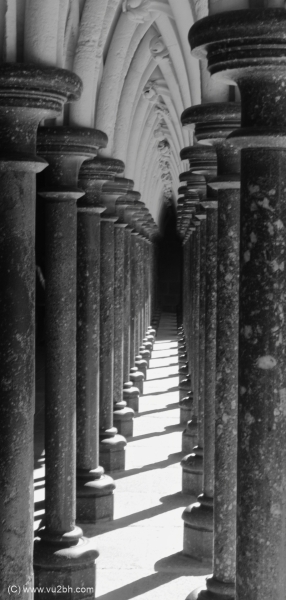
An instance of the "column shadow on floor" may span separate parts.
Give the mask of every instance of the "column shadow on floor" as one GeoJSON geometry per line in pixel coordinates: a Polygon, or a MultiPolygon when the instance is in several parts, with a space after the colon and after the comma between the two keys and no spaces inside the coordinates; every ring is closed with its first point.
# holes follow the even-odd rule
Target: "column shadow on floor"
{"type": "Polygon", "coordinates": [[[134,468],[129,470],[117,472],[112,472],[112,476],[114,480],[120,479],[148,471],[157,469],[161,468],[165,468],[181,461],[183,456],[183,452],[177,452],[179,453],[170,454],[167,459],[146,465],[142,466],[144,467],[134,468]]]}
{"type": "MultiPolygon", "coordinates": [[[[96,524],[87,526],[88,536],[95,536],[98,534],[106,533],[127,527],[144,520],[152,518],[178,508],[182,507],[184,508],[191,503],[196,501],[195,496],[188,495],[178,491],[177,493],[168,495],[161,498],[159,500],[162,504],[146,509],[137,512],[108,522],[99,522],[96,524]]],[[[86,526],[79,522],[79,523],[84,532],[86,526]]]]}
{"type": "MultiPolygon", "coordinates": [[[[176,553],[159,560],[155,563],[154,568],[156,572],[152,574],[139,579],[103,595],[97,596],[97,600],[131,600],[137,597],[173,581],[183,576],[202,577],[210,574],[210,565],[204,565],[195,560],[185,556],[181,553],[176,553]]],[[[156,597],[154,594],[154,600],[156,597]]]]}

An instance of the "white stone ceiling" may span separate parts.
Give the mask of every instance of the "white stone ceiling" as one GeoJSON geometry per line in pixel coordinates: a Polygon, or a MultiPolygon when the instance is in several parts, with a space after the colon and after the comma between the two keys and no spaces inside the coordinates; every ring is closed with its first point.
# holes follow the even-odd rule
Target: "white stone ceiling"
{"type": "MultiPolygon", "coordinates": [[[[188,40],[188,32],[194,21],[208,14],[208,0],[0,0],[0,58],[4,61],[31,62],[44,65],[55,65],[73,70],[82,78],[84,87],[81,99],[68,108],[64,117],[66,123],[75,126],[95,127],[104,131],[109,137],[108,145],[102,154],[123,160],[126,166],[125,176],[135,181],[135,189],[141,192],[143,200],[157,222],[163,202],[176,202],[179,183],[179,174],[189,166],[180,161],[179,151],[192,143],[192,133],[181,128],[180,116],[184,109],[201,101],[228,100],[228,88],[211,82],[205,67],[191,56],[188,40]]],[[[233,4],[233,0],[210,0],[212,12],[221,9],[226,2],[233,4]]],[[[245,0],[236,0],[236,5],[245,4],[245,0]]]]}

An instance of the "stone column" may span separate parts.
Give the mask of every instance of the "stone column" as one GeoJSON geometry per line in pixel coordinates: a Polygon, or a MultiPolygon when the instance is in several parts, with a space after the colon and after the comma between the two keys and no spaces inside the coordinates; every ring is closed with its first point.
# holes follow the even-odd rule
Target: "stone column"
{"type": "Polygon", "coordinates": [[[99,462],[99,430],[100,378],[99,367],[100,345],[100,214],[105,210],[100,203],[100,194],[104,182],[111,179],[124,170],[124,162],[112,159],[95,158],[84,162],[80,170],[79,177],[80,184],[86,196],[78,201],[78,230],[77,301],[77,519],[81,522],[94,523],[101,519],[111,519],[113,515],[113,492],[115,485],[111,477],[107,476],[99,462]]]}
{"type": "MultiPolygon", "coordinates": [[[[215,402],[216,344],[217,283],[217,202],[211,198],[211,188],[208,193],[208,200],[201,203],[207,211],[206,278],[206,364],[204,410],[204,452],[203,493],[198,498],[199,506],[188,507],[184,514],[188,519],[192,519],[193,525],[198,533],[190,541],[190,548],[195,543],[193,550],[195,554],[199,553],[203,557],[211,557],[213,549],[213,510],[214,476],[215,424],[215,402]],[[202,542],[198,552],[198,542],[195,537],[202,542]]],[[[183,125],[192,127],[195,123],[195,135],[198,142],[213,145],[218,149],[221,145],[221,136],[226,137],[240,120],[240,106],[233,103],[227,104],[208,104],[192,107],[184,112],[182,116],[183,125]]],[[[207,161],[206,156],[201,163],[196,148],[191,148],[188,156],[192,170],[197,174],[202,173],[207,161]]],[[[224,173],[228,161],[227,152],[220,152],[218,157],[220,172],[224,173]]],[[[207,146],[202,152],[210,152],[211,148],[207,146]]]]}
{"type": "MultiPolygon", "coordinates": [[[[200,207],[200,202],[206,195],[206,181],[205,177],[208,173],[208,167],[213,172],[213,162],[209,157],[207,162],[204,150],[199,148],[197,158],[199,163],[200,154],[202,154],[200,169],[201,175],[194,175],[192,171],[186,172],[183,176],[187,184],[185,195],[188,199],[188,203],[193,205],[197,210],[193,223],[197,230],[194,234],[195,240],[194,265],[194,286],[193,290],[194,298],[193,302],[194,312],[193,330],[194,346],[193,352],[194,356],[193,365],[193,394],[189,397],[190,409],[192,417],[183,433],[182,442],[183,451],[192,452],[184,457],[181,464],[183,470],[182,481],[183,493],[201,494],[202,489],[203,463],[204,402],[205,390],[205,301],[206,267],[205,263],[206,251],[206,213],[200,207]],[[192,446],[195,439],[196,445],[192,446]]],[[[188,548],[186,553],[190,553],[191,549],[187,538],[192,537],[191,528],[186,523],[184,547],[188,548]]],[[[188,519],[188,510],[184,513],[183,518],[188,519]]],[[[190,147],[187,152],[194,151],[190,147]]]]}
{"type": "MultiPolygon", "coordinates": [[[[111,182],[106,182],[103,186],[101,196],[101,203],[106,209],[101,218],[101,266],[100,281],[101,287],[100,310],[100,439],[100,461],[103,467],[108,471],[123,470],[125,463],[125,451],[126,441],[124,437],[119,434],[113,423],[114,398],[114,339],[115,331],[114,308],[114,295],[115,273],[114,269],[115,259],[115,245],[114,224],[118,219],[115,209],[116,200],[130,189],[134,183],[130,180],[117,177],[111,182]]],[[[123,367],[123,353],[121,352],[122,369],[123,367]]],[[[122,387],[119,393],[122,400],[122,387]]]]}
{"type": "MultiPolygon", "coordinates": [[[[39,540],[35,544],[34,562],[35,568],[35,585],[40,586],[48,586],[63,582],[74,589],[82,583],[84,569],[85,585],[94,587],[95,573],[94,561],[99,553],[92,549],[88,540],[82,537],[82,530],[75,525],[76,507],[76,322],[77,201],[84,193],[77,185],[79,168],[84,160],[96,154],[99,147],[106,144],[106,136],[101,132],[86,128],[73,129],[66,127],[40,128],[38,135],[38,152],[48,160],[49,166],[46,172],[45,187],[38,192],[45,198],[46,327],[45,453],[46,475],[45,526],[38,531],[39,540]],[[57,582],[55,582],[55,570],[57,574],[57,582]]],[[[70,596],[74,598],[79,595],[75,592],[70,596]]],[[[81,597],[86,599],[86,594],[82,592],[81,597]]],[[[47,592],[43,597],[50,597],[47,592]]]]}
{"type": "MultiPolygon", "coordinates": [[[[209,320],[210,336],[206,336],[209,357],[206,375],[205,439],[206,439],[204,458],[203,497],[199,509],[203,515],[205,496],[210,501],[214,494],[214,575],[212,580],[208,580],[208,589],[214,591],[215,585],[218,593],[226,586],[226,594],[230,593],[231,585],[234,592],[236,517],[237,401],[238,349],[238,288],[239,236],[239,179],[240,157],[239,151],[230,145],[224,143],[225,138],[240,124],[240,105],[233,103],[217,103],[193,107],[183,112],[182,123],[186,126],[195,122],[195,135],[199,143],[212,144],[216,150],[218,166],[218,176],[208,184],[210,188],[218,192],[218,255],[215,247],[210,249],[209,259],[215,261],[214,271],[208,263],[207,272],[218,278],[217,303],[217,330],[211,325],[216,322],[216,314],[209,320]],[[216,371],[216,392],[215,389],[215,369],[216,371]]],[[[212,535],[209,540],[210,552],[212,548],[212,535]]],[[[212,300],[211,292],[207,297],[212,300]]]]}
{"type": "MultiPolygon", "coordinates": [[[[129,221],[132,227],[131,238],[131,294],[130,298],[131,308],[130,312],[131,316],[130,345],[130,363],[131,367],[130,372],[130,380],[135,387],[139,389],[140,394],[143,394],[143,387],[144,375],[135,366],[135,358],[139,350],[140,344],[139,336],[140,310],[140,255],[139,227],[137,223],[141,217],[140,212],[144,204],[138,199],[142,196],[137,192],[132,191],[133,206],[132,213],[129,209],[129,221]]],[[[138,406],[133,409],[138,411],[138,406]]]]}
{"type": "Polygon", "coordinates": [[[1,322],[0,353],[0,387],[1,393],[0,416],[0,470],[1,474],[0,501],[1,520],[0,531],[1,597],[5,598],[14,593],[9,586],[17,585],[17,597],[21,600],[32,600],[33,592],[25,592],[22,585],[33,586],[33,491],[31,483],[33,479],[33,428],[35,381],[35,261],[34,251],[35,243],[35,174],[43,170],[47,165],[46,161],[36,156],[36,138],[38,124],[42,119],[56,117],[61,113],[64,102],[79,98],[81,91],[81,83],[78,77],[65,70],[10,63],[0,66],[0,174],[1,188],[0,255],[1,289],[0,300],[1,322]]]}
{"type": "Polygon", "coordinates": [[[191,41],[197,55],[203,56],[207,47],[210,73],[236,80],[241,93],[242,115],[241,128],[230,135],[232,140],[241,149],[241,221],[239,354],[238,407],[238,491],[236,587],[236,596],[241,600],[251,597],[262,600],[271,597],[283,599],[286,593],[285,564],[285,462],[286,458],[285,365],[285,331],[283,311],[286,288],[284,263],[285,257],[285,170],[286,164],[285,139],[285,88],[286,72],[282,47],[286,21],[286,11],[281,9],[235,11],[214,16],[197,23],[191,34],[191,41]],[[243,47],[243,61],[241,61],[241,47],[243,47]]]}
{"type": "Polygon", "coordinates": [[[128,225],[121,218],[115,224],[115,247],[114,280],[114,381],[114,423],[120,433],[126,437],[131,437],[133,434],[133,423],[134,413],[133,409],[128,406],[124,396],[123,383],[124,385],[124,345],[125,309],[124,305],[125,289],[125,276],[124,272],[125,264],[125,229],[128,225]]]}
{"type": "Polygon", "coordinates": [[[132,214],[133,199],[132,192],[128,192],[116,201],[116,211],[120,222],[125,223],[124,234],[124,279],[123,302],[123,400],[131,411],[138,410],[139,400],[139,392],[138,388],[134,387],[130,379],[130,355],[131,323],[131,235],[132,229],[129,224],[130,210],[132,214]]]}

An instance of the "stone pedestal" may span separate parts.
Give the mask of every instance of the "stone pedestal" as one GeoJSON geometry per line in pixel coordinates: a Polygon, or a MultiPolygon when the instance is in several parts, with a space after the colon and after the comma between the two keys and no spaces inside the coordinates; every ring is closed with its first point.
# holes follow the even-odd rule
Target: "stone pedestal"
{"type": "Polygon", "coordinates": [[[1,440],[0,447],[0,468],[1,476],[0,499],[1,520],[0,531],[1,597],[6,598],[11,594],[10,585],[17,585],[17,598],[32,600],[32,592],[24,592],[23,585],[33,586],[33,516],[31,508],[33,504],[33,426],[35,383],[34,379],[35,363],[35,258],[34,254],[35,240],[35,174],[43,170],[47,165],[46,161],[36,156],[36,138],[38,124],[42,119],[59,116],[65,101],[79,98],[81,90],[80,80],[73,74],[64,70],[9,63],[0,66],[0,173],[1,189],[0,254],[1,290],[0,299],[1,321],[0,354],[0,388],[1,392],[0,421],[1,440]]]}
{"type": "MultiPolygon", "coordinates": [[[[97,153],[98,148],[106,143],[106,135],[91,129],[73,129],[65,127],[56,128],[40,128],[38,132],[38,152],[48,160],[49,166],[46,172],[45,187],[39,191],[45,199],[45,237],[46,251],[45,256],[46,278],[46,380],[45,437],[46,490],[44,527],[39,530],[34,552],[35,580],[36,586],[55,585],[55,570],[57,574],[57,583],[77,587],[84,580],[94,585],[95,572],[94,561],[98,553],[90,548],[89,543],[82,535],[81,529],[75,526],[76,506],[75,488],[76,442],[75,417],[76,407],[76,322],[77,202],[84,192],[77,187],[78,172],[83,161],[97,153]]],[[[86,594],[82,592],[81,597],[86,599],[86,594]]],[[[43,597],[50,597],[48,591],[43,597]]],[[[79,595],[74,592],[71,598],[79,595]]]]}
{"type": "Polygon", "coordinates": [[[238,480],[237,500],[239,508],[237,526],[236,595],[242,600],[250,597],[264,599],[271,597],[284,598],[286,593],[285,566],[285,461],[286,457],[285,436],[286,432],[285,401],[285,343],[283,309],[286,283],[284,266],[285,242],[284,238],[285,218],[285,165],[286,157],[285,88],[286,72],[282,47],[286,21],[286,14],[283,9],[254,10],[242,10],[214,16],[197,23],[193,30],[191,40],[198,54],[203,56],[207,47],[210,72],[228,80],[234,79],[238,83],[241,94],[242,112],[241,128],[230,135],[232,140],[241,149],[241,219],[239,357],[238,403],[238,480]],[[243,61],[240,55],[243,47],[243,61]]]}
{"type": "Polygon", "coordinates": [[[100,377],[99,368],[100,346],[100,214],[105,210],[100,204],[100,192],[105,181],[113,178],[124,169],[122,161],[97,159],[86,161],[81,168],[79,176],[80,185],[85,192],[85,197],[78,202],[78,226],[77,305],[77,518],[79,522],[95,523],[100,519],[113,519],[113,493],[115,485],[111,477],[107,476],[99,462],[99,416],[100,392],[99,383],[100,377]]]}

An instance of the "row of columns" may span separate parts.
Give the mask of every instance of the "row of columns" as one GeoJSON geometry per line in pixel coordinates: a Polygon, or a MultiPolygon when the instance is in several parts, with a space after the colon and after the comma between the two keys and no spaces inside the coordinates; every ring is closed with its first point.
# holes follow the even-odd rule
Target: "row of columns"
{"type": "Polygon", "coordinates": [[[33,577],[35,585],[46,588],[46,592],[35,592],[35,597],[50,598],[52,587],[63,586],[62,598],[70,586],[77,598],[93,598],[95,586],[95,560],[98,555],[75,522],[94,523],[101,519],[113,519],[114,480],[105,473],[124,468],[126,437],[132,435],[132,420],[138,405],[139,391],[134,382],[141,386],[144,377],[135,364],[145,367],[154,337],[151,321],[157,304],[154,296],[156,267],[154,245],[157,229],[151,216],[133,189],[133,182],[121,176],[125,165],[119,160],[96,157],[99,149],[107,145],[107,135],[89,128],[41,127],[37,132],[39,121],[59,115],[65,102],[77,100],[81,95],[82,81],[69,71],[13,64],[0,66],[0,112],[1,146],[0,153],[1,213],[0,266],[2,278],[0,304],[2,327],[0,346],[0,421],[1,441],[0,446],[1,574],[1,597],[11,593],[10,585],[16,585],[18,598],[33,598],[33,577]],[[37,191],[45,203],[45,327],[46,331],[45,446],[46,486],[45,516],[38,531],[33,553],[33,422],[35,398],[35,302],[35,174],[46,168],[37,191]]]}
{"type": "Polygon", "coordinates": [[[184,510],[184,552],[196,558],[213,558],[213,574],[199,594],[199,598],[274,598],[284,599],[286,592],[285,567],[285,508],[286,504],[285,471],[286,446],[284,309],[285,303],[285,143],[285,92],[286,72],[281,44],[286,21],[285,9],[276,9],[230,11],[202,19],[192,27],[189,38],[195,56],[207,60],[211,75],[230,83],[238,83],[242,103],[206,104],[185,110],[182,116],[182,126],[194,128],[195,146],[182,150],[182,159],[190,160],[190,170],[180,178],[184,182],[178,204],[178,228],[183,241],[185,279],[182,333],[187,354],[180,359],[189,375],[190,387],[188,399],[192,416],[183,434],[183,450],[190,452],[182,461],[184,491],[198,496],[198,502],[184,510]],[[213,173],[214,159],[217,163],[217,175],[213,173]]]}

